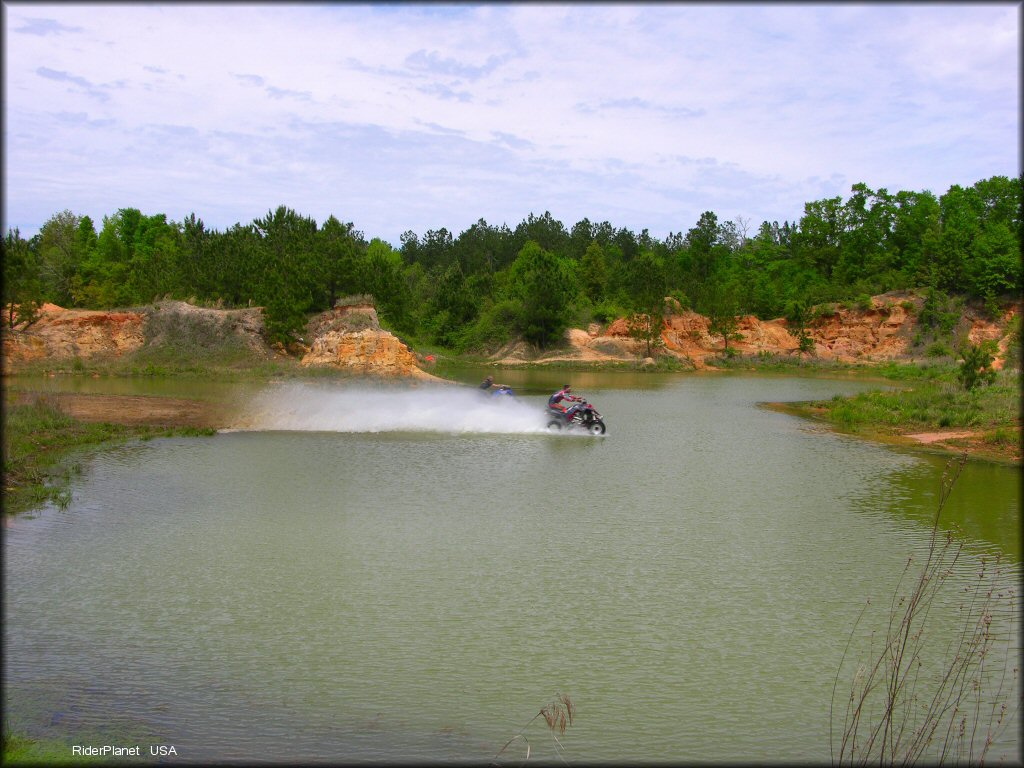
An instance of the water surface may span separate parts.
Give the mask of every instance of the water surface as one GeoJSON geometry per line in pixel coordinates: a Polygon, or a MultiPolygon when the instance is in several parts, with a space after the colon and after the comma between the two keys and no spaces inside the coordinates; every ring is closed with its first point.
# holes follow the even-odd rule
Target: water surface
{"type": "MultiPolygon", "coordinates": [[[[572,377],[578,389],[605,415],[609,434],[600,438],[551,435],[543,430],[542,408],[550,381],[518,379],[519,403],[489,403],[467,388],[372,389],[323,383],[277,385],[247,398],[237,430],[206,438],[169,438],[120,447],[90,460],[66,513],[50,508],[12,523],[5,535],[5,713],[12,725],[43,737],[115,732],[176,744],[182,760],[488,760],[558,692],[571,695],[578,719],[560,740],[566,760],[828,761],[829,701],[845,643],[867,599],[880,604],[890,596],[909,557],[925,550],[944,460],[875,445],[757,406],[760,401],[820,399],[865,388],[864,382],[768,376],[652,376],[639,389],[620,377],[572,377]]],[[[1008,584],[1020,579],[1020,494],[1015,469],[970,462],[952,498],[949,520],[961,523],[966,551],[954,577],[967,584],[981,559],[1001,555],[1008,584]]],[[[526,731],[534,758],[558,754],[542,722],[526,731]]],[[[940,603],[933,616],[941,634],[956,626],[955,605],[940,603]]],[[[1012,727],[999,747],[1016,755],[1018,735],[1012,727]]]]}

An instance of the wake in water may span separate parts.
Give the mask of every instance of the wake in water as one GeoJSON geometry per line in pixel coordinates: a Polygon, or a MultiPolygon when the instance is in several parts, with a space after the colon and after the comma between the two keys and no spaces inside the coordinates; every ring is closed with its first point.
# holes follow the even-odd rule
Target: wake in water
{"type": "Polygon", "coordinates": [[[236,428],[245,430],[327,431],[332,432],[367,433],[409,431],[459,433],[533,433],[546,431],[546,415],[542,406],[527,403],[508,397],[492,397],[475,388],[447,387],[407,389],[325,388],[296,382],[269,389],[256,397],[239,420],[236,428]]]}

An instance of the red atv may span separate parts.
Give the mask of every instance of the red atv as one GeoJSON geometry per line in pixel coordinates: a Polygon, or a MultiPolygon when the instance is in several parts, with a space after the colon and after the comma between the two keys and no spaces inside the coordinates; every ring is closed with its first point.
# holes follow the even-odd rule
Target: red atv
{"type": "Polygon", "coordinates": [[[550,417],[547,425],[548,431],[560,431],[564,429],[581,429],[593,435],[603,435],[607,430],[601,416],[591,404],[585,401],[581,401],[569,408],[565,412],[549,406],[548,411],[550,417]]]}

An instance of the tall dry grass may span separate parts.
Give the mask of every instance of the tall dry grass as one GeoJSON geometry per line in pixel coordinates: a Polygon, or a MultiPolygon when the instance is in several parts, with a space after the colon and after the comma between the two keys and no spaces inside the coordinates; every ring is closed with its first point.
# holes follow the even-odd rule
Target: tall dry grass
{"type": "Polygon", "coordinates": [[[1019,721],[1019,666],[1013,631],[1021,619],[1015,586],[1005,576],[1000,562],[982,559],[972,583],[961,589],[957,630],[946,637],[932,621],[932,612],[956,587],[953,577],[965,545],[951,532],[940,534],[938,521],[966,461],[966,455],[950,461],[943,476],[929,546],[915,576],[911,575],[915,560],[910,557],[890,600],[880,649],[873,631],[870,647],[855,667],[843,709],[836,708],[839,680],[867,605],[854,626],[835,679],[831,708],[832,759],[837,765],[908,765],[918,763],[983,765],[997,739],[1019,721]],[[910,576],[908,591],[903,587],[910,576]]]}

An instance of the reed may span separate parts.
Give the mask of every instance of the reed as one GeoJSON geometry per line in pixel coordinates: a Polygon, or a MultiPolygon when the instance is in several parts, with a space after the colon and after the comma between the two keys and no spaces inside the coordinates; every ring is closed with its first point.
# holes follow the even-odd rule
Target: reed
{"type": "Polygon", "coordinates": [[[1011,696],[1019,673],[1010,639],[1003,628],[1020,623],[1015,589],[1006,584],[997,559],[993,564],[983,559],[974,583],[963,590],[959,629],[950,638],[940,638],[928,620],[941,595],[950,591],[949,581],[964,549],[951,532],[940,535],[938,521],[966,460],[966,454],[949,462],[943,476],[929,546],[915,578],[911,578],[909,591],[903,593],[903,584],[911,574],[914,558],[909,558],[890,601],[880,650],[876,647],[874,631],[866,658],[856,665],[843,711],[836,707],[839,679],[867,605],[855,623],[835,677],[830,708],[832,760],[837,765],[905,765],[927,760],[929,764],[983,764],[994,742],[1016,718],[1019,706],[1011,696]],[[840,714],[843,725],[836,735],[840,714]],[[930,661],[937,652],[938,663],[930,661]]]}
{"type": "Polygon", "coordinates": [[[568,695],[559,693],[536,713],[494,756],[491,765],[497,765],[497,761],[509,748],[514,743],[521,740],[525,745],[525,755],[524,759],[528,760],[531,755],[531,746],[526,734],[531,725],[540,718],[544,720],[554,742],[556,753],[564,761],[561,755],[563,748],[558,736],[564,735],[567,728],[573,724],[575,716],[575,706],[572,700],[568,695]]]}

